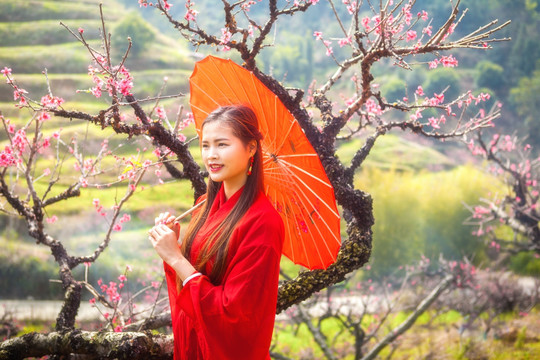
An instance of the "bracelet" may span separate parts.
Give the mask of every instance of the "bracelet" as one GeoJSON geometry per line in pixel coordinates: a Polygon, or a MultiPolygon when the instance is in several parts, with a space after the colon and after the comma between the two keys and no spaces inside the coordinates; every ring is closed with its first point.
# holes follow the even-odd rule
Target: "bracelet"
{"type": "Polygon", "coordinates": [[[183,282],[183,286],[186,286],[187,283],[194,278],[200,276],[201,276],[203,275],[199,272],[197,272],[187,277],[183,282]]]}

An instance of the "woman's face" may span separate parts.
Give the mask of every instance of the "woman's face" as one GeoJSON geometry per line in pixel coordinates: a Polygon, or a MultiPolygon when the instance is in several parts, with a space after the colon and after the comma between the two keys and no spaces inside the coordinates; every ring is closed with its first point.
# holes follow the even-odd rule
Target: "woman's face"
{"type": "Polygon", "coordinates": [[[255,153],[256,147],[256,143],[254,140],[247,145],[244,145],[240,138],[235,136],[231,128],[226,122],[220,121],[213,121],[204,125],[202,132],[201,148],[202,158],[211,179],[216,182],[223,182],[226,198],[231,196],[244,185],[247,179],[247,172],[251,156],[255,153]]]}

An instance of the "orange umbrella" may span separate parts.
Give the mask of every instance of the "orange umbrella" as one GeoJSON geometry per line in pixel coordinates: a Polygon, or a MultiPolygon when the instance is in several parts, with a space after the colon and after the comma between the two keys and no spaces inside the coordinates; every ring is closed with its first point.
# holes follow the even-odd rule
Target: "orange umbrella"
{"type": "Polygon", "coordinates": [[[229,60],[209,56],[196,63],[194,71],[190,78],[190,102],[199,136],[202,122],[217,107],[226,105],[241,104],[251,107],[257,116],[260,130],[264,137],[262,141],[265,193],[283,219],[285,226],[285,237],[283,253],[295,263],[311,269],[326,268],[335,261],[341,244],[340,231],[340,217],[337,210],[334,192],[318,157],[296,120],[275,95],[249,71],[229,60]]]}

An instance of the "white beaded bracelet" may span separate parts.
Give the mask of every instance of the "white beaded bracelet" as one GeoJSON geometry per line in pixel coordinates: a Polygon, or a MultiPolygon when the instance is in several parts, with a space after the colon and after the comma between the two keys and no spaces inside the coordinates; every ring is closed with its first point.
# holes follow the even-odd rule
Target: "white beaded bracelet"
{"type": "Polygon", "coordinates": [[[187,277],[183,282],[183,286],[186,286],[187,283],[194,278],[199,277],[197,276],[201,276],[203,275],[199,272],[197,272],[187,277]]]}

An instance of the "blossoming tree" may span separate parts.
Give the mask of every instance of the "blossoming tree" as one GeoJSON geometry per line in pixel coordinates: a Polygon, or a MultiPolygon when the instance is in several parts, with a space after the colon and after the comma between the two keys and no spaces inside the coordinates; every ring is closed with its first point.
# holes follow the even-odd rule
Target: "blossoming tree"
{"type": "MultiPolygon", "coordinates": [[[[456,37],[454,32],[464,14],[456,0],[442,26],[434,27],[428,13],[422,10],[413,10],[416,1],[387,0],[376,6],[370,2],[344,0],[339,3],[333,0],[253,1],[221,2],[222,29],[214,30],[204,27],[204,17],[215,17],[219,9],[206,13],[200,12],[195,1],[187,0],[180,4],[165,0],[154,2],[139,0],[141,7],[153,6],[197,49],[214,48],[226,55],[230,53],[243,59],[243,65],[276,94],[298,121],[320,158],[343,211],[347,229],[337,261],[327,269],[303,272],[279,286],[278,313],[310,297],[316,292],[344,280],[347,275],[367,262],[370,256],[373,218],[371,195],[354,185],[354,172],[362,165],[379,137],[394,129],[408,131],[432,139],[462,139],[483,128],[491,126],[500,113],[497,107],[487,112],[476,107],[490,96],[469,91],[454,99],[447,99],[445,92],[428,94],[420,85],[414,84],[415,92],[395,101],[388,101],[374,83],[373,67],[377,64],[385,64],[409,71],[418,68],[456,67],[459,59],[448,52],[453,49],[488,49],[499,40],[492,35],[507,24],[489,23],[462,37],[456,37]],[[327,6],[340,32],[328,34],[322,29],[313,32],[319,50],[333,62],[334,70],[319,86],[315,81],[308,91],[286,87],[272,76],[261,71],[258,61],[262,50],[272,46],[272,35],[277,23],[311,10],[317,6],[327,6]],[[365,140],[348,164],[336,157],[336,141],[359,136],[365,140]],[[185,17],[176,20],[170,11],[172,5],[185,7],[185,17]],[[250,9],[264,7],[265,17],[253,18],[250,9]],[[337,88],[349,89],[347,95],[339,95],[337,88]]],[[[190,180],[196,198],[205,191],[204,174],[189,152],[188,143],[179,131],[190,119],[179,120],[175,127],[169,125],[160,106],[149,112],[140,105],[148,99],[137,99],[136,80],[124,65],[130,47],[119,64],[113,63],[110,55],[111,41],[103,24],[102,50],[95,50],[85,39],[84,29],[69,30],[87,48],[93,62],[88,71],[95,85],[89,90],[95,97],[108,96],[111,104],[94,114],[64,109],[62,100],[50,92],[36,102],[6,65],[1,72],[14,92],[15,106],[28,109],[33,116],[22,126],[0,115],[7,140],[0,153],[0,194],[6,203],[4,209],[25,219],[31,236],[41,245],[49,247],[58,266],[64,293],[64,304],[56,322],[56,331],[49,334],[31,334],[8,340],[0,345],[0,358],[79,353],[112,358],[168,358],[172,351],[170,338],[141,331],[159,327],[171,320],[166,316],[154,316],[134,327],[122,323],[123,333],[94,333],[75,329],[75,321],[85,282],[74,278],[73,269],[97,261],[109,243],[113,232],[121,229],[122,223],[130,219],[121,211],[150,167],[163,165],[173,177],[190,180]],[[88,156],[75,140],[62,139],[61,131],[46,135],[42,126],[51,116],[87,121],[90,125],[134,138],[146,139],[157,159],[139,152],[130,156],[113,158],[120,169],[116,179],[127,184],[125,195],[117,201],[111,213],[104,213],[99,201],[94,202],[95,210],[107,217],[109,228],[103,241],[90,256],[72,256],[60,240],[53,237],[47,231],[48,223],[55,220],[46,216],[47,206],[75,197],[88,186],[105,186],[111,183],[94,181],[107,171],[108,142],[104,140],[96,156],[88,156]],[[80,176],[56,196],[49,195],[61,177],[65,151],[77,163],[80,176]],[[56,157],[54,169],[37,171],[38,158],[47,153],[56,157]],[[35,183],[38,177],[49,177],[45,190],[36,188],[35,183]],[[176,168],[171,160],[177,160],[183,168],[176,168]]]]}

